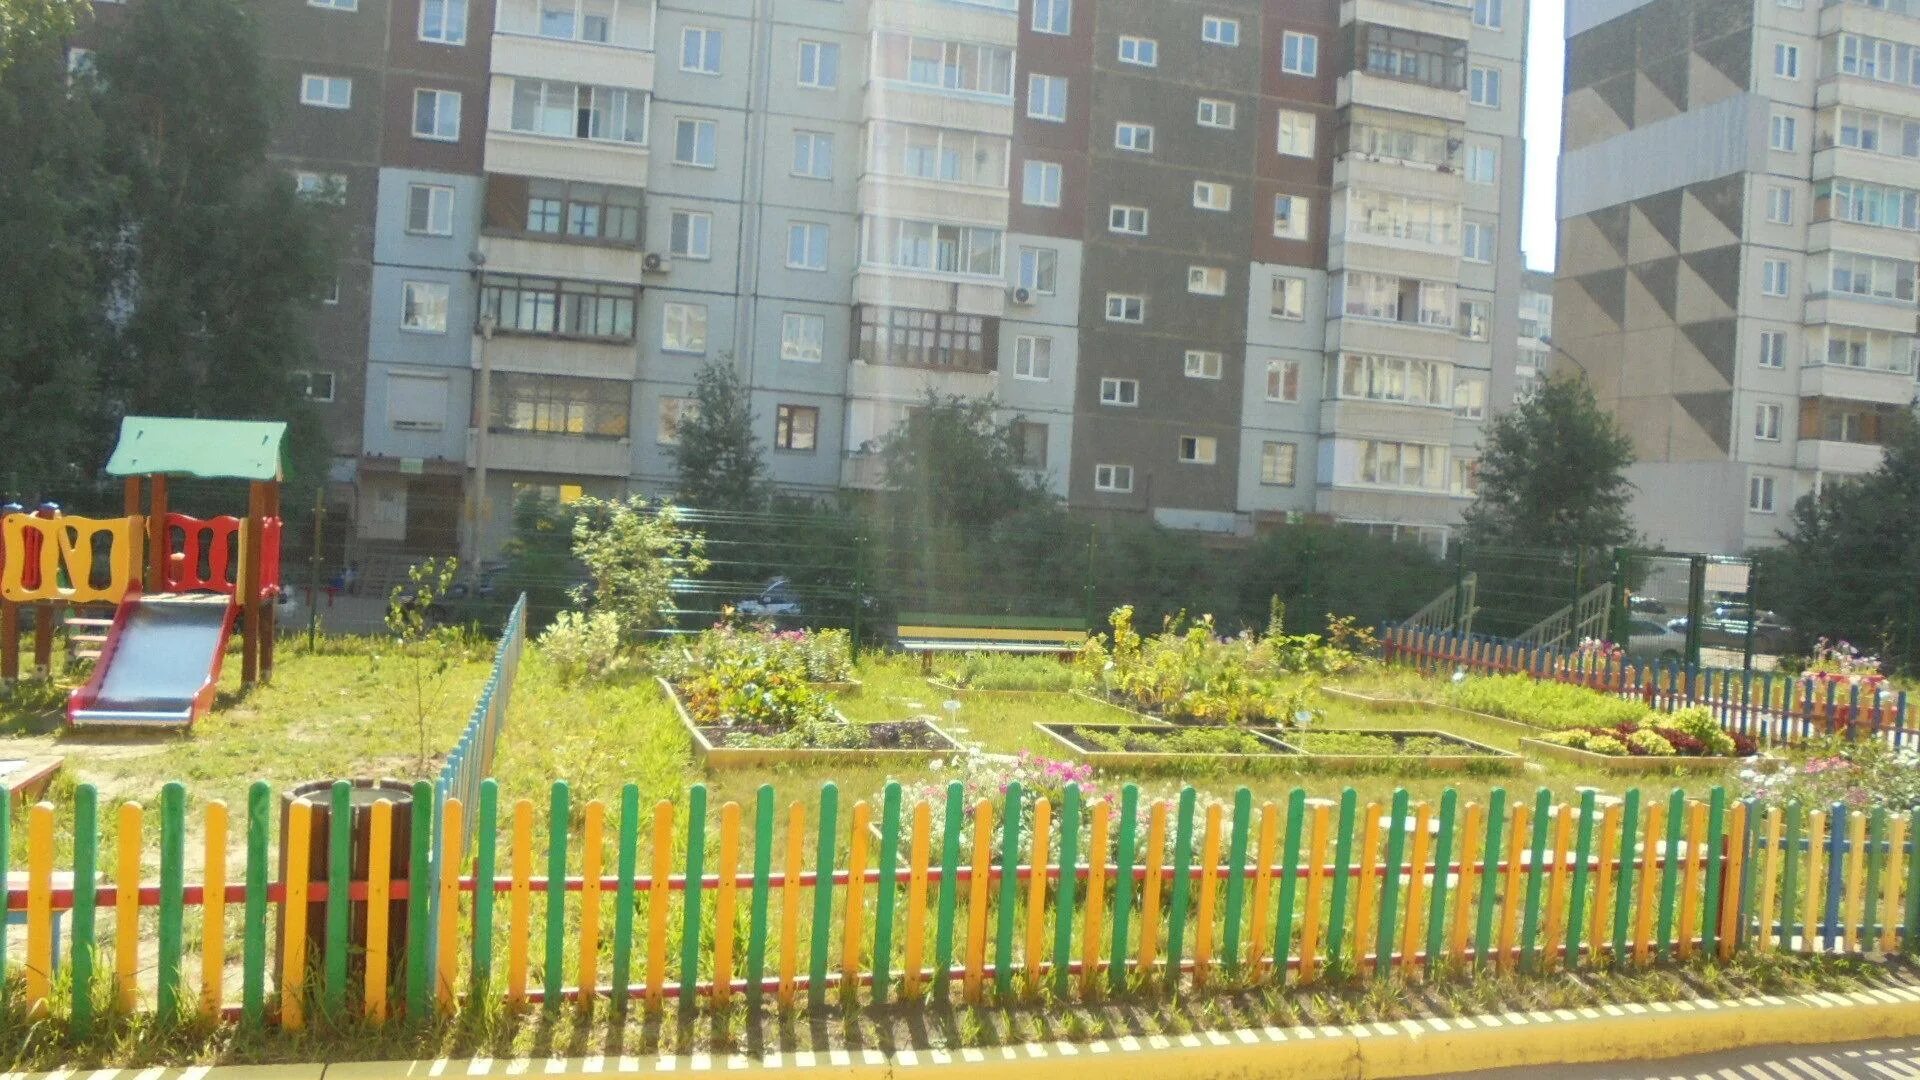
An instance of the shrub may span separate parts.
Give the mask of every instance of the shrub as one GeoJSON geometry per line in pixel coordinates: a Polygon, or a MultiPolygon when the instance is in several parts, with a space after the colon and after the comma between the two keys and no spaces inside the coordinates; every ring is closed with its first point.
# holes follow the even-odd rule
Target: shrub
{"type": "Polygon", "coordinates": [[[1277,751],[1248,731],[1226,727],[1190,727],[1161,730],[1136,728],[1116,731],[1080,728],[1074,731],[1080,738],[1104,751],[1140,753],[1227,754],[1259,754],[1277,751]]]}
{"type": "Polygon", "coordinates": [[[830,696],[812,684],[806,650],[780,635],[743,631],[725,624],[702,633],[684,649],[670,645],[661,651],[661,667],[681,694],[695,723],[702,726],[738,726],[775,729],[782,732],[799,730],[805,745],[848,745],[841,739],[859,736],[835,713],[830,696]]]}
{"type": "Polygon", "coordinates": [[[1812,743],[1804,752],[1785,762],[1759,762],[1741,771],[1742,797],[1755,799],[1769,808],[1796,802],[1810,809],[1824,809],[1841,802],[1853,809],[1881,807],[1897,813],[1920,807],[1920,749],[1905,747],[1896,750],[1880,739],[1866,739],[1850,742],[1829,738],[1812,743]]]}
{"type": "Polygon", "coordinates": [[[1465,679],[1452,687],[1448,700],[1457,706],[1553,730],[1580,727],[1607,728],[1638,722],[1647,711],[1643,705],[1578,686],[1534,679],[1525,673],[1465,679]]]}
{"type": "Polygon", "coordinates": [[[1587,739],[1584,748],[1594,753],[1603,754],[1611,756],[1625,756],[1629,753],[1627,745],[1611,735],[1597,734],[1587,739]]]}
{"type": "Polygon", "coordinates": [[[1630,733],[1625,740],[1629,751],[1637,755],[1654,756],[1673,756],[1677,754],[1676,748],[1659,730],[1650,728],[1641,728],[1630,733]]]}
{"type": "Polygon", "coordinates": [[[1335,659],[1336,651],[1313,635],[1298,636],[1241,634],[1231,637],[1217,636],[1211,616],[1189,621],[1183,615],[1168,619],[1160,634],[1144,638],[1133,627],[1133,608],[1122,606],[1110,615],[1111,634],[1090,636],[1075,665],[1082,683],[1121,703],[1177,722],[1219,725],[1288,725],[1298,705],[1276,685],[1283,663],[1337,670],[1346,662],[1335,659]]]}
{"type": "Polygon", "coordinates": [[[946,680],[966,689],[1041,692],[1064,692],[1073,688],[1074,668],[1051,658],[1013,655],[1001,653],[965,653],[944,667],[941,673],[946,680]]]}
{"type": "Polygon", "coordinates": [[[626,659],[620,637],[619,623],[610,613],[600,612],[590,615],[569,611],[560,614],[538,638],[536,644],[558,671],[563,682],[571,683],[583,677],[604,678],[623,665],[626,659]]]}
{"type": "Polygon", "coordinates": [[[1738,748],[1734,738],[1723,730],[1708,708],[1703,706],[1692,706],[1674,712],[1655,721],[1656,726],[1685,734],[1704,747],[1701,752],[1709,756],[1727,756],[1735,754],[1738,748]]]}

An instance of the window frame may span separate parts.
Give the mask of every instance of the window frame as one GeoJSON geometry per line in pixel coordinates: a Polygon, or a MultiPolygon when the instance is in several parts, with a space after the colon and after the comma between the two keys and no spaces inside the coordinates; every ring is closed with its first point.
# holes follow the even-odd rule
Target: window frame
{"type": "Polygon", "coordinates": [[[1202,179],[1193,181],[1192,190],[1192,205],[1194,209],[1217,213],[1231,213],[1233,200],[1233,185],[1224,181],[1202,179]],[[1222,197],[1217,199],[1210,197],[1203,200],[1202,195],[1203,190],[1222,197]]]}
{"type": "Polygon", "coordinates": [[[802,38],[796,44],[796,84],[800,89],[833,90],[838,89],[841,51],[840,43],[802,38]],[[821,71],[826,65],[825,58],[831,54],[831,80],[821,81],[821,71]],[[812,79],[809,80],[807,59],[809,48],[814,52],[812,79]]]}
{"type": "Polygon", "coordinates": [[[427,182],[409,182],[407,186],[407,211],[403,226],[405,232],[410,235],[433,237],[450,237],[454,234],[453,213],[455,198],[455,189],[450,185],[427,182]],[[415,200],[417,192],[426,192],[428,197],[426,221],[422,227],[416,227],[414,218],[415,200]],[[445,222],[444,228],[434,228],[435,219],[443,215],[445,222]],[[434,208],[435,201],[443,201],[442,214],[436,214],[434,208]]]}
{"type": "Polygon", "coordinates": [[[1061,206],[1064,184],[1064,171],[1061,163],[1029,158],[1022,161],[1021,205],[1041,208],[1056,209],[1061,206]],[[1036,195],[1034,187],[1037,176],[1039,189],[1036,195]]]}
{"type": "Polygon", "coordinates": [[[717,169],[718,149],[718,125],[716,120],[697,116],[683,116],[675,118],[674,133],[674,146],[671,160],[674,165],[712,170],[717,169]],[[680,155],[680,132],[690,126],[695,133],[692,146],[694,158],[683,159],[680,155]],[[712,132],[712,137],[708,145],[713,155],[711,160],[704,162],[697,160],[702,145],[699,136],[701,125],[712,132]]]}
{"type": "Polygon", "coordinates": [[[1111,292],[1105,294],[1104,306],[1105,322],[1139,325],[1144,324],[1144,314],[1146,297],[1142,294],[1111,292]],[[1133,318],[1125,317],[1129,306],[1137,312],[1133,318]]]}
{"type": "Polygon", "coordinates": [[[1498,31],[1503,29],[1503,0],[1473,0],[1472,21],[1473,25],[1488,30],[1498,31]]]}
{"type": "Polygon", "coordinates": [[[1503,108],[1503,70],[1489,65],[1470,65],[1467,74],[1467,97],[1470,106],[1493,109],[1503,108]]]}
{"type": "Polygon", "coordinates": [[[1318,77],[1318,58],[1319,36],[1315,34],[1289,30],[1283,31],[1281,69],[1282,74],[1306,77],[1318,77]],[[1288,60],[1290,54],[1294,59],[1288,60]]]}
{"type": "Polygon", "coordinates": [[[1116,62],[1146,68],[1157,68],[1157,39],[1136,35],[1119,35],[1116,47],[1116,62]],[[1133,57],[1128,57],[1129,46],[1132,46],[1133,57]]]}
{"type": "Polygon", "coordinates": [[[1766,514],[1775,514],[1777,510],[1777,480],[1773,475],[1756,473],[1749,476],[1749,496],[1747,509],[1749,513],[1766,514]]]}
{"type": "Polygon", "coordinates": [[[429,141],[455,143],[460,142],[462,125],[464,121],[463,94],[459,91],[427,87],[416,87],[414,91],[412,134],[414,138],[429,141]],[[420,128],[422,99],[431,95],[435,103],[433,111],[434,131],[424,132],[420,128]],[[439,134],[438,130],[442,119],[443,104],[449,97],[453,103],[453,131],[451,135],[439,134]]]}
{"type": "MultiPolygon", "coordinates": [[[[680,43],[679,70],[685,73],[713,76],[722,74],[723,38],[720,28],[695,25],[688,25],[681,28],[680,43]],[[688,47],[694,35],[700,35],[703,42],[712,42],[712,67],[688,67],[688,47]]],[[[696,60],[703,65],[708,62],[707,51],[703,45],[696,60]]]]}
{"type": "Polygon", "coordinates": [[[1481,265],[1490,265],[1497,261],[1497,226],[1491,222],[1470,221],[1463,219],[1461,223],[1462,249],[1461,260],[1481,265]],[[1484,237],[1484,243],[1475,243],[1470,237],[1484,237]],[[1486,256],[1481,258],[1481,250],[1484,246],[1486,256]]]}
{"type": "Polygon", "coordinates": [[[424,280],[404,280],[402,284],[402,298],[400,328],[401,332],[444,336],[450,332],[451,321],[451,287],[449,283],[424,280]],[[430,310],[433,305],[418,303],[414,298],[416,289],[430,296],[437,292],[440,318],[438,327],[409,321],[408,312],[430,310]]]}
{"type": "Polygon", "coordinates": [[[1786,332],[1781,330],[1762,330],[1759,339],[1759,367],[1774,370],[1783,370],[1786,366],[1785,362],[1786,350],[1786,332]]]}
{"type": "Polygon", "coordinates": [[[1016,252],[1015,269],[1015,283],[1017,287],[1027,288],[1036,296],[1057,296],[1058,282],[1058,263],[1059,249],[1036,245],[1020,245],[1016,252]],[[1028,280],[1028,255],[1032,256],[1032,281],[1028,280]],[[1041,283],[1044,277],[1047,283],[1043,288],[1041,283]]]}
{"type": "Polygon", "coordinates": [[[1301,385],[1304,375],[1304,364],[1296,358],[1279,357],[1268,359],[1266,363],[1266,383],[1263,396],[1267,402],[1279,404],[1298,404],[1301,399],[1301,385]],[[1280,394],[1276,396],[1274,392],[1276,373],[1279,377],[1280,394]],[[1291,393],[1287,392],[1291,384],[1291,393]]]}
{"type": "Polygon", "coordinates": [[[665,301],[661,310],[660,351],[680,355],[706,355],[709,346],[710,332],[710,309],[708,305],[684,301],[665,301]],[[700,336],[698,347],[669,344],[669,333],[677,329],[690,330],[695,312],[699,312],[700,336]],[[676,328],[676,314],[679,320],[676,328]]]}
{"type": "Polygon", "coordinates": [[[1762,260],[1761,295],[1776,298],[1790,297],[1792,285],[1792,262],[1787,259],[1766,258],[1762,260]]]}
{"type": "Polygon", "coordinates": [[[817,454],[819,447],[821,411],[820,406],[781,403],[776,405],[773,449],[780,452],[817,454]],[[799,438],[799,420],[803,417],[810,417],[811,425],[805,436],[807,445],[796,445],[799,438]]]}
{"type": "Polygon", "coordinates": [[[1795,81],[1800,80],[1800,50],[1797,44],[1786,42],[1775,42],[1773,52],[1773,73],[1775,77],[1795,81]]]}
{"type": "Polygon", "coordinates": [[[1769,149],[1776,152],[1791,153],[1797,151],[1797,118],[1787,113],[1775,112],[1770,115],[1769,128],[1769,149]]]}
{"type": "Polygon", "coordinates": [[[1223,379],[1225,355],[1219,350],[1197,349],[1185,349],[1183,355],[1183,374],[1185,378],[1212,381],[1219,381],[1223,379]]]}
{"type": "Polygon", "coordinates": [[[1100,405],[1122,408],[1138,408],[1140,398],[1138,379],[1110,376],[1101,378],[1098,385],[1098,397],[1100,405]],[[1131,387],[1130,394],[1121,392],[1131,387]]]}
{"type": "Polygon", "coordinates": [[[1312,112],[1283,108],[1277,110],[1276,129],[1276,153],[1281,156],[1310,159],[1315,156],[1317,145],[1318,115],[1312,112]],[[1296,149],[1288,149],[1289,140],[1285,137],[1290,129],[1293,133],[1296,149]],[[1305,140],[1304,151],[1298,148],[1298,141],[1303,135],[1305,140]],[[1306,123],[1303,130],[1299,122],[1303,118],[1306,123]]]}
{"type": "Polygon", "coordinates": [[[1115,123],[1113,143],[1115,149],[1122,152],[1150,155],[1154,152],[1154,127],[1150,124],[1122,120],[1115,123]],[[1143,132],[1145,136],[1145,146],[1139,145],[1139,137],[1143,132]]]}
{"type": "Polygon", "coordinates": [[[789,174],[797,178],[817,180],[833,180],[833,133],[806,129],[795,129],[793,133],[794,139],[794,151],[789,174]],[[800,169],[803,144],[806,148],[806,162],[809,167],[805,172],[800,169]],[[826,164],[824,172],[818,169],[823,156],[826,164]]]}
{"type": "Polygon", "coordinates": [[[831,231],[828,223],[808,220],[789,220],[786,268],[790,270],[824,273],[828,270],[831,254],[831,231]],[[801,243],[803,261],[794,261],[796,239],[801,243]],[[817,262],[811,261],[817,252],[818,258],[817,262]]]}
{"type": "Polygon", "coordinates": [[[1270,289],[1270,317],[1290,321],[1303,321],[1305,317],[1305,300],[1306,280],[1286,274],[1274,274],[1271,280],[1270,289]],[[1297,292],[1297,305],[1290,302],[1281,307],[1273,307],[1273,297],[1279,293],[1287,302],[1296,299],[1297,292]]]}
{"type": "Polygon", "coordinates": [[[1029,71],[1027,83],[1027,103],[1025,113],[1027,118],[1053,123],[1066,123],[1069,97],[1069,78],[1065,76],[1029,71]],[[1057,114],[1052,111],[1035,111],[1035,92],[1036,86],[1043,87],[1042,104],[1052,107],[1055,103],[1055,90],[1058,90],[1057,114]]]}
{"type": "Polygon", "coordinates": [[[416,29],[418,41],[451,46],[464,46],[466,42],[466,31],[469,14],[468,0],[421,0],[416,29]],[[435,3],[440,3],[442,14],[442,31],[440,36],[430,36],[428,32],[427,16],[430,8],[435,3]],[[451,29],[451,21],[446,14],[457,7],[460,16],[457,31],[451,29]]]}
{"type": "Polygon", "coordinates": [[[341,111],[350,111],[352,107],[353,87],[353,77],[310,72],[302,72],[299,90],[299,102],[302,106],[341,111]],[[337,85],[344,86],[346,93],[343,101],[338,104],[332,103],[330,91],[337,85]],[[309,90],[317,85],[323,91],[317,96],[311,95],[309,90]]]}
{"type": "Polygon", "coordinates": [[[1188,266],[1187,275],[1187,291],[1191,295],[1213,298],[1225,296],[1229,285],[1229,274],[1225,267],[1197,264],[1188,266]],[[1218,283],[1217,290],[1212,286],[1216,279],[1218,283]]]}
{"type": "Polygon", "coordinates": [[[1300,242],[1311,240],[1311,197],[1289,192],[1275,192],[1272,225],[1273,238],[1300,242]],[[1286,229],[1282,230],[1280,206],[1282,200],[1286,200],[1289,207],[1286,218],[1286,229]]]}
{"type": "Polygon", "coordinates": [[[1122,494],[1130,494],[1134,489],[1134,471],[1132,465],[1115,463],[1097,463],[1095,469],[1094,490],[1101,493],[1122,494]],[[1124,485],[1119,482],[1122,472],[1126,475],[1124,485]],[[1103,470],[1106,480],[1102,480],[1103,470]]]}
{"type": "Polygon", "coordinates": [[[1241,40],[1240,31],[1241,27],[1240,19],[1208,13],[1202,13],[1201,41],[1205,44],[1231,48],[1239,47],[1241,40]],[[1209,31],[1215,29],[1230,31],[1223,37],[1209,36],[1209,31]]]}
{"type": "Polygon", "coordinates": [[[1782,433],[1784,410],[1780,402],[1763,402],[1755,403],[1753,430],[1753,436],[1757,441],[1778,442],[1782,440],[1782,433]]]}
{"type": "Polygon", "coordinates": [[[780,355],[782,360],[791,362],[817,364],[824,362],[826,317],[819,313],[787,311],[782,313],[780,355]],[[813,336],[809,331],[798,334],[790,333],[790,327],[797,326],[817,326],[818,332],[814,355],[806,355],[807,338],[813,336]]]}
{"type": "Polygon", "coordinates": [[[672,258],[694,261],[710,261],[714,215],[709,211],[675,208],[669,212],[668,253],[672,258]],[[682,251],[675,248],[677,224],[677,219],[684,219],[687,225],[686,237],[689,242],[688,250],[682,251]],[[694,226],[704,221],[704,243],[696,254],[691,243],[698,231],[694,226]]]}
{"type": "Polygon", "coordinates": [[[1263,440],[1262,445],[1260,465],[1260,484],[1264,486],[1283,487],[1296,487],[1298,482],[1298,443],[1286,441],[1263,440]],[[1281,449],[1286,450],[1285,461],[1285,480],[1269,478],[1280,470],[1268,468],[1277,455],[1272,452],[1281,449]]]}
{"type": "Polygon", "coordinates": [[[1054,35],[1070,35],[1072,23],[1072,0],[1033,0],[1029,26],[1033,32],[1054,35]],[[1041,20],[1043,6],[1049,18],[1044,26],[1041,20]]]}
{"type": "Polygon", "coordinates": [[[1183,434],[1177,436],[1176,447],[1176,459],[1179,464],[1206,466],[1214,466],[1218,464],[1218,438],[1214,436],[1183,434]],[[1203,456],[1201,450],[1206,450],[1203,456]]]}
{"type": "Polygon", "coordinates": [[[1025,381],[1046,382],[1051,380],[1051,369],[1053,338],[1047,335],[1031,334],[1020,334],[1015,336],[1013,354],[1012,377],[1025,381]],[[1020,369],[1023,365],[1028,369],[1024,372],[1020,369]]]}
{"type": "Polygon", "coordinates": [[[1150,227],[1150,211],[1148,207],[1117,203],[1109,205],[1109,218],[1108,231],[1120,235],[1142,237],[1148,236],[1150,227]],[[1116,227],[1116,214],[1120,215],[1122,224],[1129,220],[1137,212],[1139,219],[1139,229],[1133,229],[1116,227]]]}
{"type": "Polygon", "coordinates": [[[1197,99],[1195,121],[1197,126],[1217,130],[1235,130],[1237,126],[1237,103],[1227,100],[1202,96],[1197,99]],[[1226,122],[1222,123],[1223,109],[1226,122]],[[1210,111],[1212,118],[1207,117],[1210,111]]]}

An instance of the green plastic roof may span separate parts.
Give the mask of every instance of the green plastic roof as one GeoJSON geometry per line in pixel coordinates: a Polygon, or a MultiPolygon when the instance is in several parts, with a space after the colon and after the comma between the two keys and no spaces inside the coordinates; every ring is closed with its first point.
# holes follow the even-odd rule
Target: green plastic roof
{"type": "Polygon", "coordinates": [[[131,416],[123,418],[119,439],[105,470],[109,476],[160,475],[273,482],[281,479],[281,444],[287,428],[284,422],[244,421],[131,416]]]}

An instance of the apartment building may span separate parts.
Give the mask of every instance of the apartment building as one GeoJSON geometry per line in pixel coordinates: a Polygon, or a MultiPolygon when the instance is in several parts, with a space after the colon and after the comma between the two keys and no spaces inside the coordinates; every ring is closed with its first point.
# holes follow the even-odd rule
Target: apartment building
{"type": "Polygon", "coordinates": [[[1487,408],[1514,395],[1525,0],[350,0],[272,0],[261,17],[293,117],[278,141],[304,189],[337,203],[347,244],[326,376],[312,390],[329,411],[362,549],[498,551],[517,496],[671,490],[673,445],[703,364],[731,363],[746,377],[774,482],[799,498],[877,487],[882,441],[931,392],[993,398],[1020,427],[1027,465],[1075,508],[1233,534],[1312,514],[1442,545],[1469,496],[1487,408]]]}
{"type": "Polygon", "coordinates": [[[1531,394],[1548,372],[1552,354],[1552,321],[1554,278],[1552,273],[1529,268],[1523,270],[1518,309],[1518,343],[1514,358],[1514,388],[1512,401],[1517,404],[1531,394]]]}
{"type": "Polygon", "coordinates": [[[1636,521],[1652,540],[1677,549],[1732,553],[1779,540],[1795,502],[1830,480],[1874,469],[1884,423],[1914,404],[1916,232],[1920,227],[1914,163],[1920,158],[1920,6],[1905,0],[1574,0],[1569,9],[1555,343],[1578,363],[1635,441],[1636,521]]]}

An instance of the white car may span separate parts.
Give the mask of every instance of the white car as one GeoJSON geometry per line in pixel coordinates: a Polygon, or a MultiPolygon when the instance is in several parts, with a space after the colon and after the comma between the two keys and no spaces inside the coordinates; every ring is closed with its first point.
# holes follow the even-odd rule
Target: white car
{"type": "Polygon", "coordinates": [[[1678,661],[1686,655],[1687,635],[1684,628],[1684,620],[1674,620],[1680,624],[1679,628],[1644,618],[1634,618],[1628,621],[1628,655],[1635,657],[1678,661]]]}

